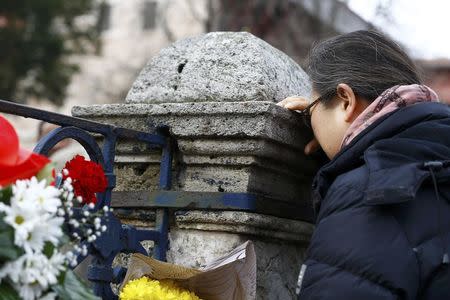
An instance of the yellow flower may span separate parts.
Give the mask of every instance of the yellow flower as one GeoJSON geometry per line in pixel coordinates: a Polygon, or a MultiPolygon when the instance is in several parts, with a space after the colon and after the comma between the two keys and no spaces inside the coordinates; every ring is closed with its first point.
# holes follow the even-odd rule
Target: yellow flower
{"type": "Polygon", "coordinates": [[[120,294],[120,300],[202,300],[195,295],[196,294],[185,289],[179,287],[171,280],[163,280],[161,281],[149,279],[148,277],[141,277],[141,278],[129,281],[122,290],[120,294]]]}

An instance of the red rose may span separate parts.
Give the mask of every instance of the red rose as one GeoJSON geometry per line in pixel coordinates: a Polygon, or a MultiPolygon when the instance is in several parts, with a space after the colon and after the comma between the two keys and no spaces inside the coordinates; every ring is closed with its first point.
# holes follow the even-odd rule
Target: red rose
{"type": "Polygon", "coordinates": [[[17,134],[14,128],[4,117],[0,116],[0,186],[5,186],[13,183],[19,179],[27,179],[35,175],[46,165],[51,161],[46,157],[21,148],[20,148],[17,134]]]}
{"type": "Polygon", "coordinates": [[[63,180],[70,176],[72,180],[75,196],[81,196],[83,199],[83,203],[96,203],[96,197],[95,193],[100,193],[105,191],[107,186],[107,180],[103,170],[102,166],[94,162],[85,160],[83,156],[77,155],[65,164],[65,169],[67,169],[69,173],[63,176],[63,180]]]}

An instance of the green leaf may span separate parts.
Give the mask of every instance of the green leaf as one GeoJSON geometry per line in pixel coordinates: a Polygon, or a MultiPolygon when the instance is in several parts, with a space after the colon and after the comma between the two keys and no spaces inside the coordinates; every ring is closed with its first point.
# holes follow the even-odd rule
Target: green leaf
{"type": "Polygon", "coordinates": [[[24,253],[22,249],[15,246],[14,241],[14,229],[3,221],[4,214],[0,214],[0,261],[7,261],[16,259],[24,253]]]}
{"type": "Polygon", "coordinates": [[[94,295],[92,291],[87,287],[85,283],[78,278],[73,272],[72,270],[68,270],[65,275],[62,284],[52,287],[53,291],[55,291],[61,300],[100,300],[100,298],[94,295]]]}
{"type": "Polygon", "coordinates": [[[47,241],[44,245],[43,251],[42,251],[45,256],[50,259],[53,255],[55,248],[55,247],[52,243],[47,241]]]}
{"type": "Polygon", "coordinates": [[[4,282],[3,281],[0,285],[0,295],[2,300],[19,300],[21,299],[18,294],[14,289],[14,288],[9,285],[8,283],[4,282]]]}
{"type": "Polygon", "coordinates": [[[8,186],[1,189],[0,190],[0,202],[2,202],[7,205],[11,204],[10,203],[10,200],[12,196],[12,186],[8,186]]]}

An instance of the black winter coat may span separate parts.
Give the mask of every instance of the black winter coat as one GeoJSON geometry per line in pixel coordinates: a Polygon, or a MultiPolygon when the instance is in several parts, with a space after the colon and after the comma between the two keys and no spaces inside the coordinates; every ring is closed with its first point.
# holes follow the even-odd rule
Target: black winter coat
{"type": "Polygon", "coordinates": [[[307,258],[301,269],[298,285],[299,299],[364,299],[450,299],[450,273],[448,265],[450,248],[450,108],[440,103],[421,103],[400,109],[378,120],[359,135],[330,162],[320,169],[313,183],[313,199],[316,216],[316,228],[309,247],[307,258]]]}

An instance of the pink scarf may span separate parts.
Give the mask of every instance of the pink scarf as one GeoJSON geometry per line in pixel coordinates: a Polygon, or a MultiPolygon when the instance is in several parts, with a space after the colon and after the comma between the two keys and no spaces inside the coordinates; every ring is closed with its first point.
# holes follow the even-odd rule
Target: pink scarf
{"type": "Polygon", "coordinates": [[[378,119],[387,114],[398,109],[412,105],[421,102],[439,102],[437,95],[432,89],[424,85],[412,84],[414,85],[398,85],[388,89],[385,91],[377,98],[356,118],[347,130],[341,145],[341,149],[350,143],[354,138],[378,119]]]}

